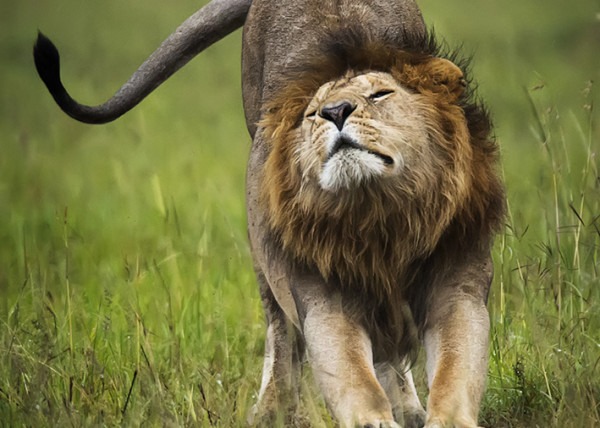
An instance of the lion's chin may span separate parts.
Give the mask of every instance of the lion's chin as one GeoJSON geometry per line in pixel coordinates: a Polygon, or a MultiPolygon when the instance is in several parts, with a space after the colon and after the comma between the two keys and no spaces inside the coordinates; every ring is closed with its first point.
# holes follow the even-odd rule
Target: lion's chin
{"type": "MultiPolygon", "coordinates": [[[[345,148],[340,150],[326,160],[323,166],[319,179],[319,183],[322,189],[329,192],[336,192],[342,190],[350,190],[390,173],[390,165],[389,158],[369,151],[350,148],[345,148]]],[[[396,163],[394,170],[396,170],[398,162],[396,163]]]]}

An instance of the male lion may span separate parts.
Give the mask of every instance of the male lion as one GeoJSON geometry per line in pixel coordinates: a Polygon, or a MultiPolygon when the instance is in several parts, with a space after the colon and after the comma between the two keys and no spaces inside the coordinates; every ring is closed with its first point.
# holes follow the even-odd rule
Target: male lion
{"type": "Polygon", "coordinates": [[[111,100],[98,107],[81,106],[67,94],[59,78],[57,51],[42,35],[34,51],[39,73],[60,106],[76,119],[93,123],[107,122],[123,114],[198,52],[244,23],[243,58],[243,96],[248,129],[253,139],[247,177],[248,228],[257,275],[268,325],[262,384],[251,418],[254,423],[267,422],[281,412],[293,411],[298,401],[298,373],[305,353],[327,405],[342,426],[404,427],[475,427],[486,377],[489,323],[486,301],[492,274],[490,244],[503,216],[503,189],[496,171],[497,147],[490,135],[490,122],[483,107],[473,99],[463,62],[442,53],[426,29],[414,0],[254,0],[215,0],[186,21],[142,66],[111,100]],[[418,399],[409,367],[419,340],[426,346],[429,393],[426,414],[418,399]]]}

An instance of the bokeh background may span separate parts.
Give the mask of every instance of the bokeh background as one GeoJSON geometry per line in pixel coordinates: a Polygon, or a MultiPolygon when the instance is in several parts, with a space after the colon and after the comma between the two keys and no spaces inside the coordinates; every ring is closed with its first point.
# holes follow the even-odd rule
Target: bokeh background
{"type": "MultiPolygon", "coordinates": [[[[160,0],[84,2],[73,0],[0,2],[0,426],[132,425],[171,426],[241,426],[259,388],[263,349],[264,325],[246,238],[244,198],[245,165],[250,144],[241,109],[239,31],[205,51],[124,117],[109,125],[91,126],[72,121],[57,108],[35,73],[31,50],[38,29],[51,37],[61,51],[63,80],[75,99],[95,105],[109,97],[176,26],[206,2],[186,0],[165,2],[160,0]]],[[[600,197],[598,105],[600,73],[600,3],[596,0],[451,1],[420,0],[426,22],[450,45],[473,57],[473,75],[494,119],[508,191],[509,216],[495,246],[496,275],[489,303],[493,326],[489,380],[481,416],[483,426],[532,427],[600,427],[600,197]]],[[[302,410],[314,426],[333,426],[307,375],[302,410]]],[[[416,365],[419,381],[423,380],[421,358],[416,365]]]]}

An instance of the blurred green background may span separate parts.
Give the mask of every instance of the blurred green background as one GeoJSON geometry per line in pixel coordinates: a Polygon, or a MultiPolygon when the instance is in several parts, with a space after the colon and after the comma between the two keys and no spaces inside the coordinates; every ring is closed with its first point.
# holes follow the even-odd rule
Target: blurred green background
{"type": "MultiPolygon", "coordinates": [[[[241,426],[259,388],[264,325],[246,240],[244,197],[245,164],[250,144],[240,103],[240,31],[205,51],[118,122],[100,126],[83,125],[68,118],[56,106],[35,73],[31,50],[38,28],[51,38],[60,50],[64,85],[81,103],[98,104],[108,98],[175,27],[205,2],[181,1],[101,2],[20,0],[0,2],[0,426],[46,426],[81,425],[241,426]]],[[[600,3],[596,0],[453,1],[423,0],[419,2],[427,22],[450,45],[473,57],[473,74],[494,119],[508,191],[510,214],[494,251],[497,269],[489,307],[493,323],[490,378],[481,418],[484,426],[600,426],[600,305],[600,202],[598,104],[600,72],[600,3]]],[[[332,425],[318,398],[303,398],[303,409],[316,427],[332,425]]]]}

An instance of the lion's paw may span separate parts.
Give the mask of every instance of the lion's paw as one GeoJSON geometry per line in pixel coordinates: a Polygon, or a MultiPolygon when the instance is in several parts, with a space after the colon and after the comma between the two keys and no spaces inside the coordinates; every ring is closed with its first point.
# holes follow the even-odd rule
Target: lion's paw
{"type": "Polygon", "coordinates": [[[438,418],[428,421],[424,428],[483,428],[474,424],[454,422],[445,422],[438,418]]]}
{"type": "Polygon", "coordinates": [[[416,409],[413,411],[405,412],[403,415],[404,422],[403,427],[406,428],[421,428],[425,426],[426,416],[426,412],[422,409],[416,409]]]}

